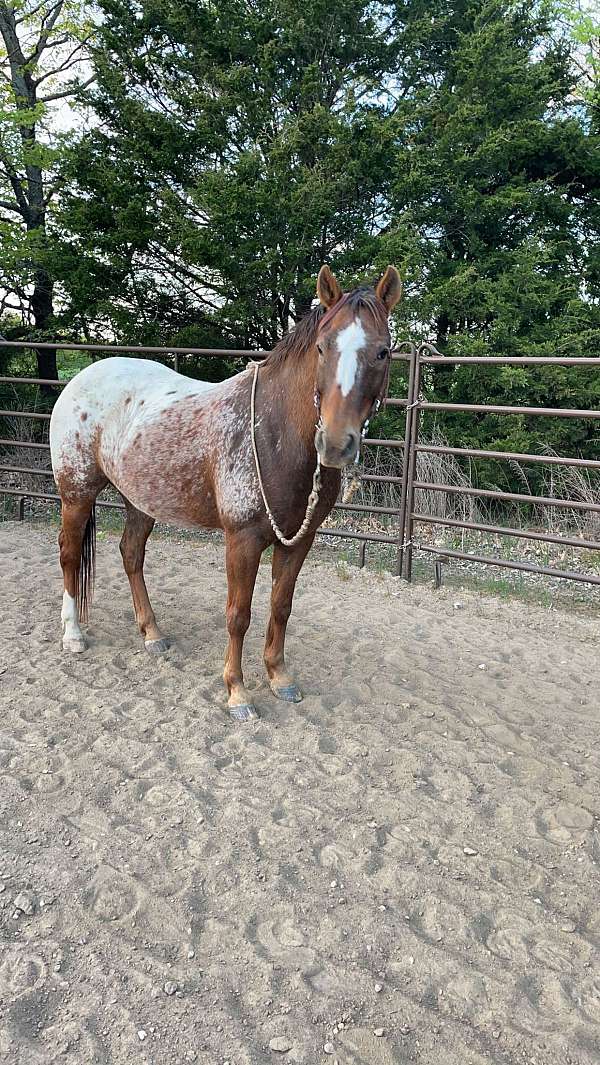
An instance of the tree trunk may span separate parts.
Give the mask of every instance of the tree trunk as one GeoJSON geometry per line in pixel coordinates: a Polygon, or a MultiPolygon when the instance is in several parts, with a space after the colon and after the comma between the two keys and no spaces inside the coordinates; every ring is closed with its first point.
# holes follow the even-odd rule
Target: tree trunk
{"type": "MultiPolygon", "coordinates": [[[[31,300],[31,307],[34,319],[34,323],[36,332],[45,332],[53,316],[53,282],[45,268],[38,266],[35,271],[34,280],[34,288],[31,300]]],[[[56,349],[44,349],[36,348],[38,374],[40,378],[49,379],[58,379],[56,349]]]]}
{"type": "MultiPolygon", "coordinates": [[[[45,334],[53,318],[53,281],[39,256],[35,246],[42,247],[46,234],[46,206],[43,169],[39,159],[39,147],[35,118],[38,105],[37,84],[33,73],[38,61],[48,44],[50,34],[63,8],[64,0],[57,0],[43,16],[41,33],[34,51],[26,60],[16,28],[23,20],[16,21],[16,6],[0,3],[0,33],[5,46],[10,67],[10,80],[15,98],[16,111],[22,120],[18,126],[23,149],[23,164],[26,180],[22,177],[18,166],[14,167],[3,158],[3,167],[8,169],[8,175],[15,197],[15,208],[23,218],[28,234],[37,238],[33,245],[31,258],[33,262],[33,291],[30,306],[36,332],[45,334]]],[[[38,374],[41,378],[58,379],[55,350],[35,349],[37,354],[38,374]]],[[[51,386],[42,386],[43,391],[52,396],[51,386]]]]}

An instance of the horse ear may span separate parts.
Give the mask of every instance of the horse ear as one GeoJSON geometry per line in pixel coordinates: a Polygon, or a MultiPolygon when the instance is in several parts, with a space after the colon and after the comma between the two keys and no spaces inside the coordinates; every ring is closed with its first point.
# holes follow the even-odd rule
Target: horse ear
{"type": "Polygon", "coordinates": [[[376,296],[384,302],[388,315],[400,299],[402,292],[402,285],[398,271],[392,266],[388,266],[384,274],[376,286],[376,296]]]}
{"type": "Polygon", "coordinates": [[[321,304],[328,309],[338,302],[342,295],[342,291],[335,277],[327,265],[323,265],[319,272],[317,283],[317,294],[321,304]]]}

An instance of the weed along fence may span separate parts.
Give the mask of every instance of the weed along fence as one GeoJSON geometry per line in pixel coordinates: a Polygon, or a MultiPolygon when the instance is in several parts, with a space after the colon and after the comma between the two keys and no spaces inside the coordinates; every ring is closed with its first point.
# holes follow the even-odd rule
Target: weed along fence
{"type": "MultiPolygon", "coordinates": [[[[396,573],[411,581],[415,552],[434,558],[437,570],[443,562],[458,560],[600,585],[599,574],[557,568],[493,554],[486,555],[433,544],[426,534],[434,528],[527,540],[569,548],[600,551],[600,540],[474,520],[467,517],[432,512],[426,505],[432,498],[469,498],[497,504],[518,504],[600,515],[600,492],[585,500],[558,496],[514,492],[419,477],[425,456],[439,460],[434,468],[443,472],[443,460],[459,463],[481,460],[600,471],[600,459],[458,447],[423,440],[423,417],[433,411],[440,419],[453,412],[496,415],[509,418],[519,415],[600,421],[600,410],[437,402],[422,398],[429,368],[465,365],[490,367],[517,366],[560,366],[600,373],[600,358],[508,357],[445,357],[428,344],[404,343],[393,352],[394,363],[405,368],[401,385],[393,385],[405,395],[387,395],[384,406],[406,412],[403,438],[366,437],[366,471],[362,476],[362,490],[356,502],[338,502],[334,511],[358,527],[329,524],[318,532],[323,537],[359,541],[359,565],[364,565],[368,543],[384,545],[394,553],[396,573]],[[386,448],[397,458],[392,472],[383,472],[367,457],[386,448]],[[390,491],[389,505],[381,505],[381,495],[385,489],[390,491]],[[370,487],[375,500],[365,498],[370,487]]],[[[9,376],[0,377],[0,388],[6,394],[8,386],[15,391],[16,408],[0,410],[0,425],[18,427],[11,437],[7,430],[0,433],[0,495],[16,499],[18,517],[24,518],[26,499],[58,503],[49,463],[47,429],[52,401],[66,382],[9,376]],[[21,386],[38,386],[44,390],[45,410],[25,409],[18,397],[21,386]],[[27,460],[30,455],[42,456],[37,467],[27,460]],[[28,436],[18,426],[37,426],[28,436]]],[[[186,359],[192,356],[241,360],[264,357],[265,353],[246,350],[117,346],[96,344],[69,344],[61,343],[35,343],[37,347],[87,353],[93,357],[122,353],[170,361],[174,368],[185,372],[186,359]]],[[[97,505],[122,511],[123,505],[100,497],[97,505]]],[[[2,348],[23,350],[27,343],[2,341],[2,348]]]]}

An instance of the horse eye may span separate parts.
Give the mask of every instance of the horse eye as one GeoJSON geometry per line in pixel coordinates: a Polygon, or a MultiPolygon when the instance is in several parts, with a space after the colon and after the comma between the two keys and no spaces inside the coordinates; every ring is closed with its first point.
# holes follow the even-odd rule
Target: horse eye
{"type": "Polygon", "coordinates": [[[323,350],[321,345],[317,343],[316,345],[319,356],[323,357],[323,350]]]}
{"type": "Polygon", "coordinates": [[[387,358],[389,354],[389,350],[388,348],[384,348],[378,352],[377,357],[378,360],[382,360],[387,358]]]}

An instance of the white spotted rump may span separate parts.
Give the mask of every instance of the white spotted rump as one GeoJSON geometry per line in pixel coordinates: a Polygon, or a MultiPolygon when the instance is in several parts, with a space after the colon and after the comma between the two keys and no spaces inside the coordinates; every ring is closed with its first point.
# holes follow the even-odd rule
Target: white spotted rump
{"type": "Polygon", "coordinates": [[[337,367],[336,380],[344,397],[348,395],[355,383],[358,369],[358,353],[366,345],[366,335],[360,320],[354,319],[351,323],[338,333],[337,340],[338,349],[340,354],[337,367]]]}

